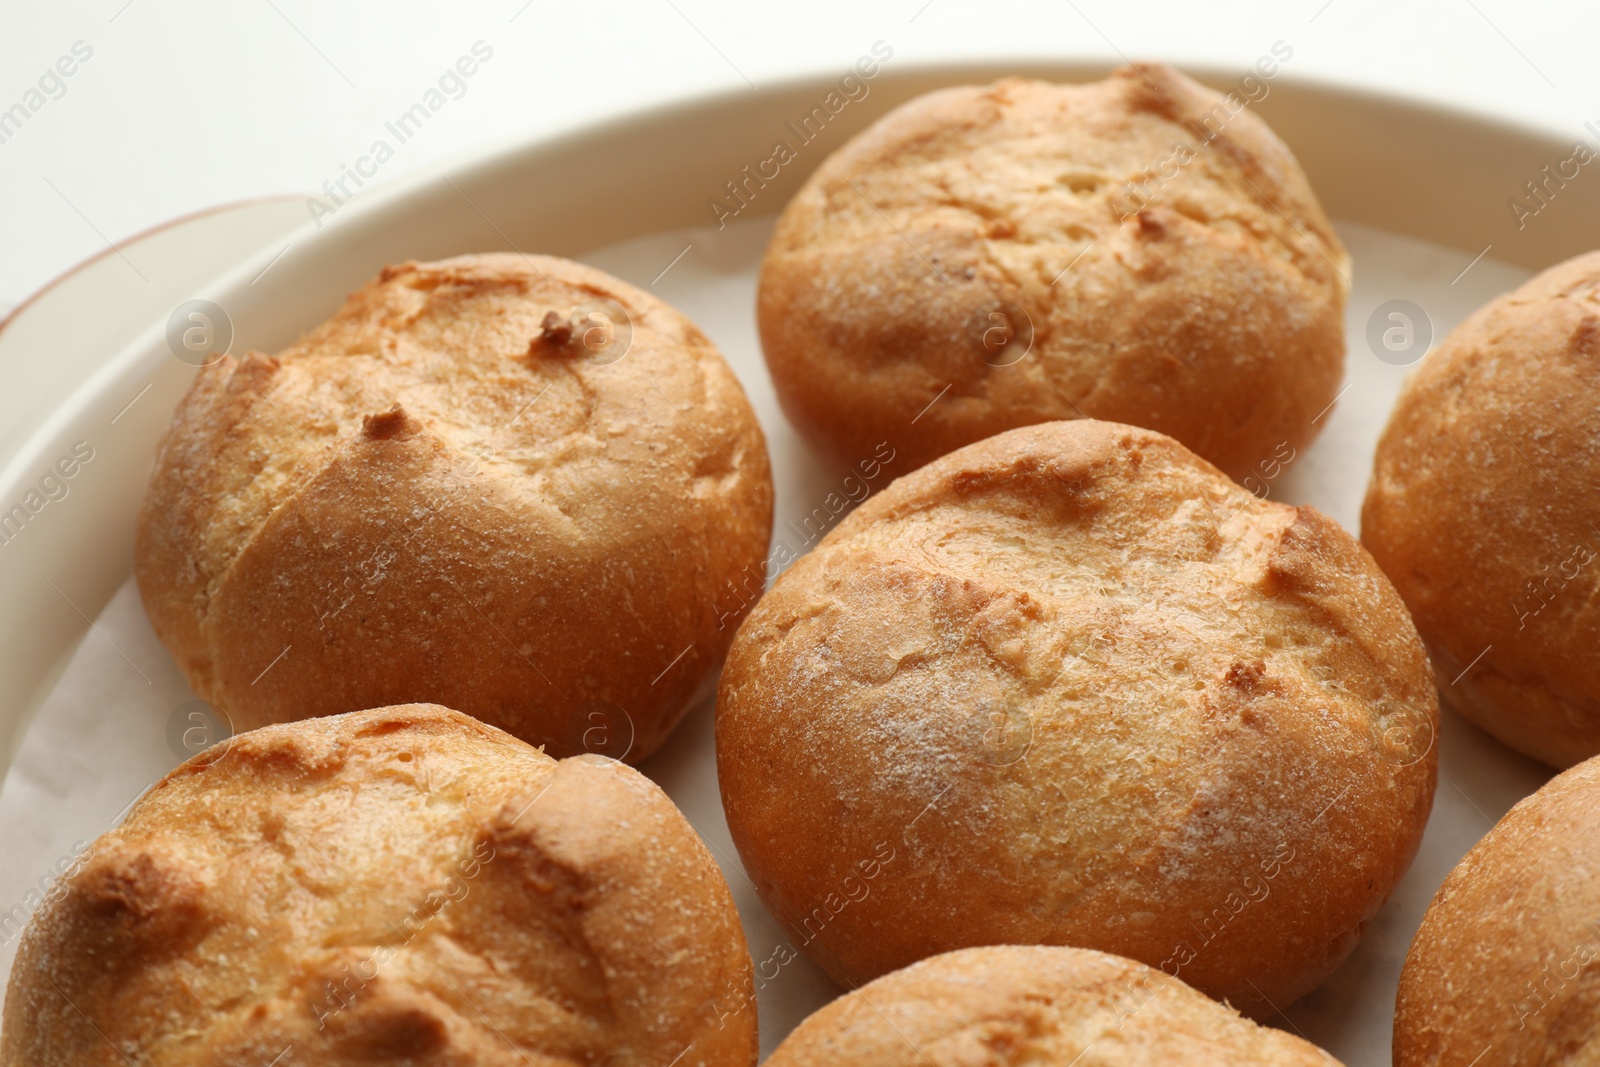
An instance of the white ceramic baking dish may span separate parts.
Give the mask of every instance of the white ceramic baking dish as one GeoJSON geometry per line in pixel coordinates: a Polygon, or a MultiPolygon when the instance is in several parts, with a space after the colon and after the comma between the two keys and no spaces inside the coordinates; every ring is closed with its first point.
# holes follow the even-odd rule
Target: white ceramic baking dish
{"type": "MultiPolygon", "coordinates": [[[[727,184],[772,155],[774,140],[795,140],[788,124],[812,111],[836,88],[842,69],[763,88],[696,98],[627,115],[582,130],[507,146],[381,187],[366,189],[331,215],[271,241],[247,259],[181,295],[222,308],[232,333],[231,351],[276,350],[331,313],[346,294],[388,262],[506,248],[574,256],[647,235],[717,223],[713,200],[729,205],[727,184]]],[[[155,444],[195,368],[175,355],[164,305],[123,348],[111,352],[114,329],[78,360],[93,373],[74,388],[71,373],[58,373],[30,410],[13,410],[9,432],[26,440],[0,474],[0,714],[8,766],[27,727],[94,619],[131,573],[134,518],[155,444]],[[74,465],[71,479],[43,480],[88,449],[94,459],[74,465]],[[27,514],[3,525],[18,506],[27,514]]],[[[1524,184],[1571,155],[1572,142],[1551,134],[1399,99],[1298,80],[1285,71],[1255,106],[1297,154],[1332,217],[1445,247],[1430,254],[1466,271],[1485,259],[1536,270],[1600,243],[1600,179],[1570,181],[1522,225],[1506,201],[1528,195],[1524,184]]],[[[827,153],[888,108],[932,88],[1021,74],[1071,82],[1102,77],[1104,65],[1034,61],[930,66],[886,64],[870,82],[870,92],[832,115],[818,138],[752,192],[739,220],[775,213],[827,153]]],[[[1309,1036],[1338,1046],[1351,1063],[1372,1061],[1382,1020],[1325,1002],[1309,1036]],[[1340,1041],[1342,1026],[1365,1030],[1366,1038],[1340,1041]]],[[[1191,71],[1220,90],[1234,87],[1243,71],[1191,71]]],[[[1459,761],[1501,759],[1493,744],[1476,741],[1459,761]]],[[[663,769],[669,792],[689,788],[682,768],[663,769]]],[[[288,216],[280,204],[261,234],[278,233],[288,216]]],[[[1413,887],[1409,923],[1432,886],[1413,887]]],[[[1322,459],[1364,466],[1371,452],[1322,459]]],[[[827,991],[811,981],[803,998],[814,1001],[827,991]]],[[[804,1005],[797,1003],[781,1016],[790,1026],[804,1005]]],[[[1368,423],[1382,423],[1386,410],[1364,411],[1368,423]]],[[[0,366],[0,394],[14,371],[0,366]]],[[[91,319],[100,310],[91,304],[75,312],[91,319]]],[[[736,883],[743,907],[754,898],[736,883]]],[[[1458,856],[1471,839],[1447,847],[1458,856]]]]}

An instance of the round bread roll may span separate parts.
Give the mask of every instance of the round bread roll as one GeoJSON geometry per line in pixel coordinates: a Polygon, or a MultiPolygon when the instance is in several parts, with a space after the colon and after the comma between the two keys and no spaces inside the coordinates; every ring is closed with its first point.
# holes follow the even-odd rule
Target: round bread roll
{"type": "Polygon", "coordinates": [[[1432,806],[1437,704],[1423,649],[1397,595],[1356,541],[1320,512],[1258,499],[1171,439],[1142,429],[1081,419],[1014,430],[950,454],[871,497],[782,577],[741,626],[722,676],[716,730],[720,784],[732,837],[762,898],[831,977],[851,986],[940,951],[986,944],[1066,944],[1114,952],[1156,967],[1252,1014],[1267,1015],[1309,990],[1343,959],[1410,863],[1432,806]]]}
{"type": "Polygon", "coordinates": [[[1117,956],[1085,949],[1033,946],[968,948],[928,959],[877,980],[825,1006],[805,1020],[766,1061],[767,1067],[1028,1067],[1165,1067],[1180,1063],[1192,1067],[1340,1067],[1330,1055],[1296,1036],[1255,1024],[1160,971],[1117,956]]]}
{"type": "Polygon", "coordinates": [[[1342,377],[1349,258],[1290,151],[1238,96],[1221,97],[1165,65],[1129,67],[1096,84],[1064,85],[1020,79],[934,91],[895,110],[826,159],[782,213],[761,269],[758,309],[762,344],[783,409],[814,446],[837,462],[854,463],[886,439],[911,467],[1009,428],[1085,416],[1149,427],[1173,436],[1235,477],[1314,437],[1342,377]]]}
{"type": "Polygon", "coordinates": [[[1482,308],[1454,330],[1407,381],[1377,448],[1374,473],[1362,512],[1362,539],[1403,596],[1429,649],[1442,694],[1450,705],[1511,748],[1560,768],[1600,753],[1600,615],[1594,608],[1600,585],[1600,512],[1594,494],[1600,474],[1600,251],[1558,265],[1482,308]]]}
{"type": "Polygon", "coordinates": [[[763,570],[774,500],[764,439],[743,391],[711,342],[674,308],[599,271],[558,258],[493,254],[391,267],[351,297],[334,317],[274,357],[222,358],[201,371],[161,443],[138,524],[136,577],[151,621],[197,694],[225,711],[237,729],[414,700],[454,706],[560,756],[586,751],[637,761],[658,749],[720,663],[745,605],[732,591],[763,570]]]}
{"type": "Polygon", "coordinates": [[[656,785],[623,764],[590,755],[557,762],[500,731],[438,706],[411,704],[255,730],[190,760],[155,785],[118,828],[100,837],[27,926],[6,993],[0,1063],[7,1067],[53,1064],[159,1067],[222,1064],[335,1067],[375,1063],[506,1067],[584,1063],[754,1066],[757,1048],[754,1005],[717,1017],[705,1005],[752,980],[747,948],[728,887],[692,828],[656,785]]]}
{"type": "Polygon", "coordinates": [[[1591,759],[1562,773],[1515,806],[1462,860],[1436,893],[1406,957],[1398,991],[1394,1029],[1394,1067],[1530,1067],[1563,1064],[1573,1067],[1595,1063],[1600,1036],[1600,871],[1600,760],[1591,759]]]}

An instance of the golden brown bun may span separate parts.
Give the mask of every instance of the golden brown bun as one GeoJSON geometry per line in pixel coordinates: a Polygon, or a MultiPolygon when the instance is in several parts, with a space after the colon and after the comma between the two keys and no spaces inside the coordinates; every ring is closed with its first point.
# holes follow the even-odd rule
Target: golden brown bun
{"type": "Polygon", "coordinates": [[[198,1067],[223,1064],[335,1067],[382,1062],[423,1067],[667,1063],[687,1047],[680,1064],[753,1066],[757,1055],[754,1008],[718,1020],[705,1005],[751,979],[746,945],[727,885],[690,825],[654,783],[622,764],[590,755],[557,762],[500,731],[442,707],[412,704],[260,729],[192,760],[156,784],[119,828],[104,835],[27,928],[7,988],[0,1062],[7,1067],[198,1067]]]}
{"type": "Polygon", "coordinates": [[[766,1067],[1160,1067],[1181,1064],[1190,1067],[1340,1067],[1337,1060],[1300,1038],[1255,1024],[1161,972],[1121,957],[1090,950],[1058,947],[1014,946],[966,949],[941,955],[887,975],[827,1005],[804,1021],[766,1062],[766,1067]]]}
{"type": "Polygon", "coordinates": [[[1530,1067],[1561,1064],[1573,1067],[1595,1064],[1600,1053],[1600,795],[1600,761],[1593,759],[1566,771],[1517,804],[1462,860],[1440,887],[1408,952],[1399,986],[1394,1027],[1395,1067],[1530,1067]]]}
{"type": "Polygon", "coordinates": [[[456,707],[561,756],[588,750],[637,762],[661,745],[726,651],[744,602],[725,592],[762,569],[772,523],[772,486],[764,439],[740,386],[711,342],[674,308],[597,270],[557,258],[494,254],[393,267],[349,298],[337,315],[275,357],[225,358],[201,371],[159,448],[138,528],[137,577],[150,619],[197,694],[224,709],[239,728],[408,701],[432,701],[456,707]],[[567,330],[575,309],[603,298],[621,306],[631,322],[631,345],[619,330],[606,347],[585,348],[586,330],[567,330]]]}
{"type": "Polygon", "coordinates": [[[1222,98],[1169,67],[1154,64],[1125,69],[1099,83],[1066,86],[1017,78],[930,93],[895,110],[832,155],[811,177],[780,217],[761,270],[758,311],[763,348],[784,410],[814,446],[839,462],[853,463],[886,438],[911,467],[1006,429],[1049,420],[1089,417],[1146,426],[1169,434],[1237,477],[1287,443],[1297,448],[1316,436],[1313,420],[1333,401],[1344,363],[1343,310],[1350,260],[1290,151],[1248,107],[1231,117],[1222,98]],[[996,300],[1018,308],[992,320],[996,300]],[[1001,346],[1009,318],[1017,340],[1001,346]]]}
{"type": "Polygon", "coordinates": [[[731,834],[764,901],[833,978],[851,986],[940,951],[983,944],[1068,944],[1114,952],[1158,967],[1250,1013],[1269,1014],[1311,988],[1341,961],[1409,865],[1430,811],[1435,779],[1436,698],[1423,649],[1397,595],[1355,539],[1317,511],[1257,499],[1170,438],[1132,427],[1082,419],[1014,430],[950,454],[871,497],[778,581],[741,627],[722,675],[717,717],[718,773],[731,834]]]}
{"type": "Polygon", "coordinates": [[[1362,539],[1403,596],[1429,648],[1443,697],[1458,711],[1514,749],[1560,768],[1600,753],[1600,618],[1594,607],[1600,584],[1600,518],[1594,495],[1600,480],[1600,256],[1599,251],[1562,263],[1485,306],[1456,328],[1406,383],[1377,448],[1374,473],[1362,512],[1362,539]]]}

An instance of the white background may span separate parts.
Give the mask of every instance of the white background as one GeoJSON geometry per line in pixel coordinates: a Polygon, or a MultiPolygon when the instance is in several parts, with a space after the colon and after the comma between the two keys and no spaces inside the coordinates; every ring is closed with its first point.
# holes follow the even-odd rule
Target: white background
{"type": "Polygon", "coordinates": [[[1280,38],[1296,49],[1289,75],[1363,85],[1487,111],[1577,137],[1584,121],[1600,119],[1600,6],[1589,0],[1209,0],[1057,0],[1051,4],[956,0],[830,1],[800,4],[747,0],[647,0],[576,4],[537,0],[439,3],[307,0],[35,0],[0,12],[0,111],[17,102],[77,40],[94,54],[0,151],[0,314],[71,265],[155,224],[209,206],[261,195],[313,192],[364,153],[384,128],[479,39],[493,49],[493,60],[380,173],[388,179],[448,157],[663,100],[820,70],[842,69],[880,38],[894,47],[896,65],[956,56],[1127,56],[1243,68],[1280,38]]]}

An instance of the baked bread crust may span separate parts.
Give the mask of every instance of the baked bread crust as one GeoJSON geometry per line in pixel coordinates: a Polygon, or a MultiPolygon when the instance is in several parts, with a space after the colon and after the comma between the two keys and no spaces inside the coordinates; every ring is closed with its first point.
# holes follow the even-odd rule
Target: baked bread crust
{"type": "Polygon", "coordinates": [[[707,1001],[751,980],[748,951],[728,887],[692,828],[655,784],[625,765],[590,755],[558,762],[504,733],[442,707],[412,704],[316,719],[242,734],[174,770],[134,806],[123,825],[103,836],[26,929],[7,990],[0,1064],[182,1067],[238,1063],[338,1067],[376,1062],[491,1067],[666,1063],[687,1048],[679,1064],[754,1066],[757,1046],[754,1008],[719,1019],[706,1012],[707,1001]]]}
{"type": "Polygon", "coordinates": [[[1408,951],[1399,986],[1394,1024],[1395,1067],[1443,1065],[1510,1067],[1593,1063],[1600,1031],[1600,882],[1594,875],[1600,863],[1600,761],[1592,759],[1562,773],[1515,806],[1463,859],[1439,888],[1408,951]]]}
{"type": "Polygon", "coordinates": [[[1557,767],[1568,767],[1600,752],[1600,614],[1600,512],[1593,508],[1600,464],[1600,251],[1561,263],[1481,308],[1453,331],[1407,381],[1379,443],[1362,515],[1362,540],[1394,582],[1428,644],[1441,692],[1451,706],[1511,748],[1557,767]]]}
{"type": "Polygon", "coordinates": [[[771,1067],[1015,1067],[1080,1064],[1084,1067],[1241,1067],[1339,1067],[1338,1061],[1299,1037],[1255,1024],[1159,971],[1120,957],[1086,949],[1033,946],[969,948],[928,959],[879,979],[827,1005],[806,1019],[765,1062],[771,1067]]]}
{"type": "Polygon", "coordinates": [[[1358,542],[1317,511],[1257,499],[1170,438],[1132,427],[1081,419],[1014,430],[950,454],[873,495],[783,576],[742,625],[722,674],[716,726],[720,785],[733,839],[764,902],[833,978],[851,986],[941,951],[983,944],[1068,944],[1111,951],[1160,968],[1252,1014],[1271,1014],[1315,985],[1342,960],[1409,865],[1430,812],[1436,774],[1437,703],[1423,648],[1398,597],[1358,542]]]}
{"type": "Polygon", "coordinates": [[[561,756],[589,750],[637,762],[658,748],[720,662],[745,603],[726,591],[762,569],[772,523],[772,484],[763,435],[736,379],[711,342],[676,309],[599,271],[553,257],[492,254],[390,267],[305,338],[273,357],[224,358],[201,371],[161,443],[138,524],[136,571],[148,616],[197,694],[226,711],[237,728],[421,699],[456,707],[561,756]],[[620,359],[572,319],[599,300],[621,306],[630,322],[620,359]]]}
{"type": "Polygon", "coordinates": [[[909,467],[1012,427],[1086,416],[1144,426],[1172,435],[1235,477],[1316,435],[1316,419],[1334,400],[1345,357],[1342,320],[1350,260],[1289,149],[1246,107],[1229,117],[1225,99],[1163,64],[1129,67],[1096,84],[1064,85],[1017,78],[932,92],[891,112],[828,158],[783,211],[762,266],[758,306],[762,345],[784,411],[815,447],[839,463],[854,463],[886,438],[909,467]],[[1001,346],[1006,320],[990,318],[1000,301],[1018,339],[1030,328],[1033,342],[1001,346]]]}

